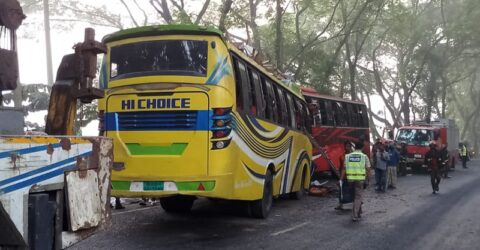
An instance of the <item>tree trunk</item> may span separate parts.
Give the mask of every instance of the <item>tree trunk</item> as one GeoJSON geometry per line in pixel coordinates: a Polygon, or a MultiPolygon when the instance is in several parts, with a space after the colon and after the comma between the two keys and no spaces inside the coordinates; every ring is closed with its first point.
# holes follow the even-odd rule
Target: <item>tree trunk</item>
{"type": "Polygon", "coordinates": [[[256,22],[257,12],[257,3],[253,0],[249,0],[250,12],[250,25],[249,25],[252,31],[253,37],[253,45],[258,52],[261,52],[261,42],[259,33],[258,28],[258,26],[256,22]]]}
{"type": "Polygon", "coordinates": [[[281,5],[282,4],[282,0],[276,0],[276,16],[275,20],[276,30],[276,34],[275,55],[275,59],[277,68],[281,71],[282,71],[283,58],[283,38],[282,27],[283,9],[281,5]]]}
{"type": "Polygon", "coordinates": [[[47,71],[47,85],[52,86],[54,82],[53,77],[52,55],[50,31],[50,23],[49,4],[49,0],[43,0],[44,6],[44,25],[45,39],[46,53],[46,57],[47,63],[46,61],[47,71]]]}
{"type": "Polygon", "coordinates": [[[226,18],[231,9],[231,8],[233,1],[234,0],[225,0],[221,9],[221,14],[219,22],[219,29],[224,33],[228,32],[227,31],[225,24],[226,18]]]}

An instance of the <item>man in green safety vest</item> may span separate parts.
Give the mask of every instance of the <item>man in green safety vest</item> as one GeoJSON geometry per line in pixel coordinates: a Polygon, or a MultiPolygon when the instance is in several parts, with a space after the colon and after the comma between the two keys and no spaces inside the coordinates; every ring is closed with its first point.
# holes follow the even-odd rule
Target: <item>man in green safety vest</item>
{"type": "Polygon", "coordinates": [[[363,153],[362,150],[364,146],[363,142],[359,142],[355,144],[355,150],[351,153],[346,155],[345,158],[344,169],[341,174],[341,179],[345,179],[353,184],[354,192],[354,199],[352,213],[352,221],[358,221],[361,216],[361,210],[363,194],[363,190],[367,186],[370,175],[370,162],[368,156],[363,153]]]}

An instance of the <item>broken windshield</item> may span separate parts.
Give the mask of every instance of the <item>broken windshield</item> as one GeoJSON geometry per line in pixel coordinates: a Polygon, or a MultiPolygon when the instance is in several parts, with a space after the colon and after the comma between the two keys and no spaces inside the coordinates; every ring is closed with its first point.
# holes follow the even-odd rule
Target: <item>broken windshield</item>
{"type": "Polygon", "coordinates": [[[151,41],[127,44],[116,46],[111,48],[110,61],[110,79],[118,79],[141,76],[162,75],[206,76],[207,70],[208,41],[178,40],[162,40],[160,41],[151,41]]]}
{"type": "Polygon", "coordinates": [[[397,141],[401,143],[402,142],[403,142],[409,145],[421,145],[428,146],[430,142],[434,139],[434,134],[432,130],[422,129],[400,129],[397,136],[397,141]]]}

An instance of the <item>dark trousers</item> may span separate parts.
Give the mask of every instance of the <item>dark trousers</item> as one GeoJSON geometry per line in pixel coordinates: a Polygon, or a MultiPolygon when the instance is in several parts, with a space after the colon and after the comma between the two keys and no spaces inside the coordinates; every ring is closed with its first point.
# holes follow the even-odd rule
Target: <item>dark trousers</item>
{"type": "Polygon", "coordinates": [[[386,175],[386,169],[384,170],[376,168],[375,169],[375,174],[376,186],[376,190],[381,191],[385,191],[386,175]]]}
{"type": "Polygon", "coordinates": [[[461,157],[462,159],[462,164],[463,168],[467,168],[467,158],[468,160],[467,156],[463,156],[461,157]]]}
{"type": "Polygon", "coordinates": [[[437,170],[433,170],[433,168],[430,173],[431,177],[431,183],[433,192],[434,191],[438,191],[439,185],[441,178],[438,168],[437,170]]]}
{"type": "Polygon", "coordinates": [[[445,178],[449,177],[448,176],[449,170],[450,172],[450,167],[449,163],[446,163],[446,164],[442,166],[442,171],[441,175],[445,178]]]}

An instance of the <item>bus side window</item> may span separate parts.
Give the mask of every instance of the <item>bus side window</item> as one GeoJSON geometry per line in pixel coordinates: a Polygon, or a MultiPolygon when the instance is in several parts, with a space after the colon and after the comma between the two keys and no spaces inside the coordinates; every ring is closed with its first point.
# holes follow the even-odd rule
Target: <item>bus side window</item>
{"type": "Polygon", "coordinates": [[[356,104],[348,104],[348,111],[352,127],[357,127],[359,126],[359,122],[358,105],[356,104]]]}
{"type": "Polygon", "coordinates": [[[322,118],[318,101],[318,99],[315,99],[308,97],[306,99],[308,106],[308,113],[312,116],[310,119],[312,123],[310,126],[315,126],[315,127],[323,125],[322,124],[322,118]]]}
{"type": "Polygon", "coordinates": [[[284,126],[288,126],[288,115],[285,111],[287,110],[286,100],[285,100],[283,92],[281,88],[277,86],[275,86],[276,92],[275,90],[276,94],[277,105],[279,117],[279,123],[284,126]]]}
{"type": "Polygon", "coordinates": [[[323,100],[324,104],[324,108],[326,116],[326,121],[325,125],[330,126],[335,126],[334,114],[335,114],[334,110],[332,108],[332,104],[330,100],[323,100]]]}
{"type": "Polygon", "coordinates": [[[363,127],[367,128],[369,125],[368,119],[367,110],[365,105],[361,105],[361,108],[358,110],[361,111],[361,116],[362,120],[361,120],[362,122],[361,127],[363,127]]]}
{"type": "Polygon", "coordinates": [[[237,109],[241,111],[245,109],[245,107],[250,107],[250,102],[249,98],[250,88],[249,80],[247,76],[247,70],[245,64],[235,57],[233,57],[234,59],[235,72],[236,84],[236,95],[237,109]]]}
{"type": "Polygon", "coordinates": [[[311,133],[312,133],[312,129],[311,129],[313,125],[312,118],[312,116],[307,107],[307,104],[303,102],[301,102],[301,108],[303,119],[304,131],[311,133]]]}
{"type": "Polygon", "coordinates": [[[321,118],[321,125],[328,125],[328,119],[327,112],[326,101],[321,99],[318,100],[319,107],[319,111],[321,118]]]}
{"type": "Polygon", "coordinates": [[[248,79],[247,69],[244,63],[239,61],[237,61],[237,63],[239,75],[240,85],[239,83],[240,91],[239,90],[241,99],[237,99],[237,105],[240,101],[242,109],[248,111],[251,105],[250,104],[250,94],[251,92],[250,87],[250,83],[248,79]]]}
{"type": "Polygon", "coordinates": [[[261,118],[265,118],[265,111],[264,98],[262,92],[260,80],[260,78],[258,74],[254,69],[250,68],[249,69],[250,85],[252,86],[250,87],[251,93],[252,104],[250,109],[252,114],[257,116],[261,118]]]}
{"type": "Polygon", "coordinates": [[[278,122],[277,108],[276,105],[275,96],[273,90],[272,85],[268,80],[263,77],[262,76],[263,92],[264,90],[263,96],[267,97],[266,98],[266,118],[274,122],[278,122]]]}
{"type": "Polygon", "coordinates": [[[335,123],[337,127],[345,127],[346,125],[346,118],[347,118],[343,107],[341,102],[335,102],[335,101],[333,102],[335,114],[335,123]]]}
{"type": "Polygon", "coordinates": [[[293,102],[291,94],[287,92],[286,95],[288,103],[287,105],[288,113],[288,125],[292,128],[296,128],[295,111],[295,106],[293,102]]]}
{"type": "Polygon", "coordinates": [[[295,111],[295,116],[297,129],[304,131],[305,130],[305,126],[304,115],[302,109],[302,105],[300,101],[299,100],[295,100],[296,107],[295,111]]]}

